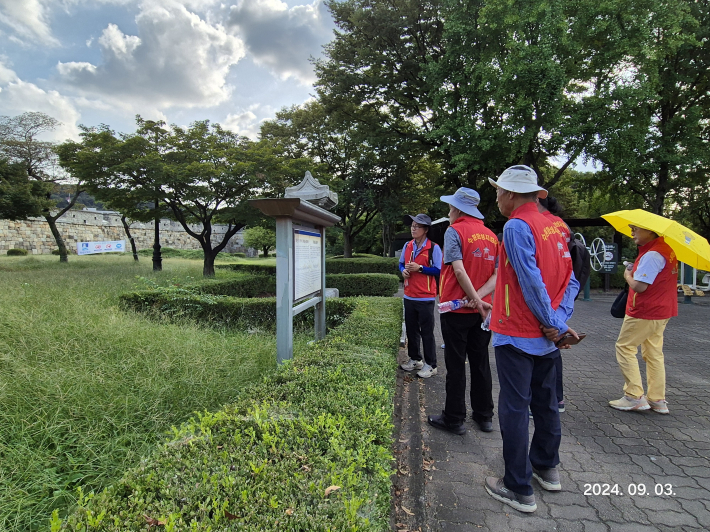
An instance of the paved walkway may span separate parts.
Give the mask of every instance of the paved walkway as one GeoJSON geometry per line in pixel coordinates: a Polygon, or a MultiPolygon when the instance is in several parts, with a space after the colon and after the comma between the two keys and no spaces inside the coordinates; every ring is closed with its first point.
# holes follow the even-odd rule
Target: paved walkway
{"type": "MultiPolygon", "coordinates": [[[[611,295],[594,295],[591,302],[578,301],[570,326],[589,335],[581,344],[563,352],[566,410],[562,415],[561,476],[563,491],[555,493],[546,492],[533,480],[538,510],[532,514],[523,514],[489,497],[483,486],[485,476],[503,476],[502,444],[496,414],[493,433],[481,433],[469,417],[465,436],[457,436],[434,429],[426,423],[426,415],[439,413],[443,407],[445,394],[445,372],[443,350],[438,349],[439,375],[425,381],[401,372],[397,409],[399,433],[394,530],[451,531],[602,531],[625,532],[710,530],[710,303],[695,297],[696,305],[679,305],[679,317],[671,319],[665,334],[667,398],[671,414],[666,416],[651,412],[621,412],[610,408],[607,401],[621,397],[623,382],[615,359],[614,346],[622,321],[610,316],[611,295]],[[599,494],[616,486],[619,493],[599,494]]],[[[492,347],[490,350],[496,406],[499,389],[492,347]]],[[[439,347],[442,333],[437,329],[439,347]]],[[[406,360],[404,349],[399,356],[406,360]]]]}

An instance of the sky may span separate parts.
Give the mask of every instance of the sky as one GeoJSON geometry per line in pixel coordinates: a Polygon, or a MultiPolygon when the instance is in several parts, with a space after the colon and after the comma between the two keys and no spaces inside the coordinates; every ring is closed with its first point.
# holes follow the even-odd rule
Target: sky
{"type": "Polygon", "coordinates": [[[107,125],[119,133],[135,131],[135,116],[186,126],[194,121],[206,119],[255,139],[262,121],[272,119],[280,108],[301,104],[312,98],[315,77],[310,57],[322,57],[323,45],[332,40],[334,24],[322,0],[95,0],[0,0],[0,115],[13,116],[29,111],[41,111],[61,121],[61,126],[43,140],[59,141],[78,138],[80,124],[87,126],[107,125]]]}

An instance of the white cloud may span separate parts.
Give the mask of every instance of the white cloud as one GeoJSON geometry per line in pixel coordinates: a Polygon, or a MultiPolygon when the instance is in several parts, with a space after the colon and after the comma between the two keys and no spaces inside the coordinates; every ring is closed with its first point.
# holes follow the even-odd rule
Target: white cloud
{"type": "Polygon", "coordinates": [[[79,92],[95,94],[124,103],[130,102],[136,106],[146,106],[156,109],[178,106],[190,107],[215,105],[229,98],[230,91],[225,79],[231,67],[245,56],[245,48],[240,38],[229,34],[219,25],[210,24],[175,0],[145,0],[137,17],[138,36],[126,35],[114,24],[109,24],[98,41],[104,61],[98,65],[78,62],[58,63],[58,71],[63,81],[79,92]]]}
{"type": "Polygon", "coordinates": [[[37,0],[0,0],[0,23],[9,27],[12,32],[16,33],[15,37],[24,44],[35,41],[38,38],[43,44],[57,45],[58,41],[53,37],[49,24],[47,10],[44,2],[37,0]]]}
{"type": "Polygon", "coordinates": [[[229,113],[226,119],[221,124],[224,128],[250,138],[255,141],[259,132],[259,127],[260,125],[256,114],[250,110],[249,110],[236,114],[229,113]]]}
{"type": "Polygon", "coordinates": [[[42,112],[58,120],[60,124],[53,132],[44,136],[44,140],[61,142],[69,138],[78,139],[79,130],[76,125],[79,119],[80,115],[70,99],[53,90],[46,91],[33,84],[20,80],[12,70],[0,63],[0,107],[3,115],[13,116],[28,112],[42,112]]]}
{"type": "Polygon", "coordinates": [[[316,80],[309,57],[318,57],[322,51],[322,45],[331,40],[333,24],[332,20],[321,0],[315,0],[310,4],[291,7],[279,0],[240,0],[236,6],[232,6],[229,18],[229,23],[245,41],[248,48],[257,63],[266,67],[281,79],[294,78],[304,85],[310,85],[316,80]]]}
{"type": "Polygon", "coordinates": [[[102,35],[99,39],[99,45],[119,59],[130,59],[134,51],[141,43],[141,39],[136,36],[128,36],[123,34],[115,24],[109,24],[107,28],[103,31],[102,35]]]}

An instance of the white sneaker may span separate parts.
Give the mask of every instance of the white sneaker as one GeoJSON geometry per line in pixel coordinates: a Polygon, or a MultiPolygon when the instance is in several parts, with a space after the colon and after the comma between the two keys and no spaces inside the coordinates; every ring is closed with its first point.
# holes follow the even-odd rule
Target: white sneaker
{"type": "Polygon", "coordinates": [[[438,372],[437,369],[427,364],[423,365],[425,366],[416,374],[421,378],[428,378],[437,375],[438,372]]]}
{"type": "Polygon", "coordinates": [[[609,405],[613,408],[624,411],[641,411],[650,409],[651,407],[648,403],[645,396],[637,399],[626,395],[617,400],[610,401],[609,405]]]}
{"type": "Polygon", "coordinates": [[[410,358],[406,363],[399,365],[403,370],[408,371],[421,370],[424,366],[424,362],[420,360],[414,360],[410,358]]]}
{"type": "Polygon", "coordinates": [[[667,406],[667,402],[664,400],[654,401],[646,400],[653,411],[662,414],[669,414],[669,410],[667,406]]]}

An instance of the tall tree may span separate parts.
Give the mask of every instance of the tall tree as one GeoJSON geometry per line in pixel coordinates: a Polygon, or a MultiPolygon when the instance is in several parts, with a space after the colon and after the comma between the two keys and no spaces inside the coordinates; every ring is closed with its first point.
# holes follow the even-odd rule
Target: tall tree
{"type": "Polygon", "coordinates": [[[59,172],[54,143],[38,140],[41,135],[53,131],[59,124],[57,120],[43,113],[37,112],[27,112],[14,117],[0,117],[0,155],[15,163],[21,164],[26,174],[27,181],[39,184],[29,188],[34,191],[42,194],[46,201],[43,207],[42,214],[49,226],[60,252],[60,262],[68,262],[68,254],[66,246],[57,226],[57,220],[73,207],[79,194],[84,189],[81,180],[74,182],[74,193],[66,206],[52,213],[50,201],[51,192],[59,183],[67,182],[67,178],[59,172]]]}
{"type": "MultiPolygon", "coordinates": [[[[338,28],[335,40],[326,47],[326,58],[316,64],[318,96],[331,113],[362,107],[370,109],[377,120],[369,120],[399,134],[401,141],[416,141],[432,150],[440,158],[446,187],[470,186],[481,191],[484,212],[494,205],[494,191],[485,181],[509,165],[524,163],[535,168],[540,178],[550,175],[543,185],[552,186],[595,139],[596,124],[607,115],[608,85],[624,66],[629,48],[639,49],[643,13],[634,15],[635,5],[615,0],[602,4],[582,3],[569,0],[545,0],[486,2],[479,0],[434,0],[423,2],[404,0],[330,0],[328,4],[338,28]],[[410,130],[401,129],[403,122],[412,125],[410,130]],[[542,169],[556,167],[552,175],[542,169]]],[[[353,119],[364,122],[370,119],[368,114],[352,114],[353,119]]]]}
{"type": "Polygon", "coordinates": [[[628,51],[627,66],[607,92],[612,103],[608,108],[608,120],[600,121],[597,144],[588,152],[604,164],[604,175],[611,184],[628,189],[638,195],[652,212],[660,214],[677,210],[678,206],[696,209],[698,222],[705,217],[704,208],[707,202],[704,197],[698,202],[695,191],[708,188],[708,173],[710,169],[710,2],[706,0],[654,0],[645,6],[636,22],[645,37],[641,45],[628,51]]]}
{"type": "Polygon", "coordinates": [[[134,255],[134,260],[139,260],[128,220],[144,222],[154,221],[153,270],[162,271],[162,259],[160,241],[160,220],[171,212],[160,201],[162,195],[163,163],[161,156],[168,133],[162,122],[147,121],[137,116],[138,129],[135,134],[118,136],[107,126],[91,127],[82,127],[81,142],[67,141],[56,148],[60,163],[65,170],[82,181],[88,189],[112,209],[120,211],[123,225],[134,255]]]}
{"type": "MultiPolygon", "coordinates": [[[[356,109],[342,107],[341,112],[329,113],[327,107],[319,102],[311,102],[300,107],[294,107],[278,112],[275,120],[263,123],[261,136],[282,147],[284,153],[292,157],[310,157],[319,165],[315,169],[322,181],[329,185],[339,196],[339,202],[333,211],[342,218],[339,226],[343,229],[344,257],[352,256],[354,241],[380,213],[389,213],[388,223],[402,213],[402,200],[414,174],[430,176],[433,168],[435,175],[438,167],[430,164],[426,173],[419,170],[427,165],[420,164],[424,156],[421,146],[415,142],[400,142],[398,133],[376,125],[371,109],[364,107],[356,109]],[[352,114],[369,118],[361,120],[351,119],[352,114]]],[[[402,123],[397,126],[403,130],[412,129],[411,124],[402,123]]]]}
{"type": "Polygon", "coordinates": [[[52,192],[53,184],[28,180],[24,165],[17,163],[9,163],[5,160],[0,160],[0,218],[14,220],[22,220],[32,217],[38,217],[53,206],[53,202],[47,199],[47,195],[52,192]]]}

